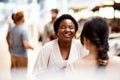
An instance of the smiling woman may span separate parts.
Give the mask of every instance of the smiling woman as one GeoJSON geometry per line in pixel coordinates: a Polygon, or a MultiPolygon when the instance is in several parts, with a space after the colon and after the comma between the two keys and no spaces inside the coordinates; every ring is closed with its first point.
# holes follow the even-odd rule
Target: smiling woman
{"type": "Polygon", "coordinates": [[[36,62],[34,66],[33,72],[35,76],[37,79],[41,79],[42,76],[42,80],[44,80],[47,72],[47,74],[49,73],[51,79],[51,75],[55,75],[53,73],[57,74],[62,72],[63,74],[65,67],[66,69],[67,64],[79,58],[84,56],[86,54],[84,54],[86,50],[85,51],[82,45],[81,45],[79,40],[73,39],[77,30],[78,30],[78,25],[76,21],[71,15],[67,14],[64,14],[62,15],[58,18],[57,19],[54,24],[54,29],[56,36],[57,34],[57,39],[54,40],[46,43],[42,48],[37,58],[36,62]],[[44,73],[44,77],[43,75],[44,73]]]}
{"type": "Polygon", "coordinates": [[[75,27],[72,21],[68,19],[64,19],[60,24],[57,35],[58,35],[59,39],[62,39],[60,40],[59,41],[59,42],[63,40],[64,42],[67,38],[68,39],[67,42],[72,40],[72,39],[75,35],[75,27]]]}

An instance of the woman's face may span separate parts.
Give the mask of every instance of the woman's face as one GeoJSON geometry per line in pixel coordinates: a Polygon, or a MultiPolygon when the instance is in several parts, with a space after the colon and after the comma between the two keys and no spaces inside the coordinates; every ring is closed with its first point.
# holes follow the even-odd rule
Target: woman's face
{"type": "Polygon", "coordinates": [[[60,22],[57,35],[59,40],[66,41],[71,41],[72,39],[75,35],[75,26],[73,22],[69,19],[65,19],[60,22]]]}

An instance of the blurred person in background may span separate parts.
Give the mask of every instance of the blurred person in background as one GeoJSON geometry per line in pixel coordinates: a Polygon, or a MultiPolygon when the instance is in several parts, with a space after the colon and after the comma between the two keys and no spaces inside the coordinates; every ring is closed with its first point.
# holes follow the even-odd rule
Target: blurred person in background
{"type": "Polygon", "coordinates": [[[33,47],[29,44],[27,32],[22,28],[25,20],[24,17],[24,13],[22,11],[18,11],[18,12],[12,14],[12,19],[15,24],[15,26],[10,29],[8,33],[7,38],[8,42],[7,40],[9,47],[9,48],[11,55],[11,66],[12,70],[14,68],[27,68],[28,61],[27,50],[28,49],[32,49],[33,51],[33,47]]]}
{"type": "Polygon", "coordinates": [[[51,21],[46,24],[44,28],[44,31],[42,36],[44,36],[42,38],[43,44],[49,41],[56,39],[57,37],[55,34],[53,27],[53,25],[58,15],[59,11],[58,9],[51,9],[51,21]]]}
{"type": "Polygon", "coordinates": [[[109,39],[109,27],[107,23],[103,18],[99,17],[94,17],[89,19],[85,22],[80,38],[82,44],[89,50],[89,54],[81,59],[79,59],[68,65],[66,71],[69,75],[68,78],[72,79],[70,80],[76,80],[74,79],[80,80],[78,79],[87,80],[120,80],[120,75],[119,77],[120,71],[120,58],[116,56],[110,56],[108,55],[109,45],[108,41],[109,39]],[[71,78],[70,76],[71,74],[71,78]]]}
{"type": "Polygon", "coordinates": [[[120,25],[119,20],[115,20],[113,21],[115,22],[111,21],[110,28],[110,33],[111,31],[110,36],[110,41],[109,39],[110,47],[109,54],[112,55],[116,56],[120,56],[120,25]]]}
{"type": "MultiPolygon", "coordinates": [[[[71,15],[67,14],[64,14],[62,15],[58,18],[56,20],[54,24],[54,29],[56,36],[57,34],[57,39],[50,41],[43,45],[43,47],[42,47],[40,52],[39,53],[34,66],[33,73],[37,79],[37,80],[42,78],[41,77],[42,75],[44,79],[49,79],[50,76],[51,78],[52,73],[56,73],[64,72],[64,70],[66,67],[66,65],[75,60],[87,54],[84,54],[86,51],[82,45],[81,45],[79,40],[75,39],[74,39],[76,31],[78,30],[78,23],[76,21],[71,15]],[[45,73],[51,73],[46,77],[45,73]]],[[[55,76],[56,74],[52,76],[54,77],[53,78],[57,77],[55,76]]]]}

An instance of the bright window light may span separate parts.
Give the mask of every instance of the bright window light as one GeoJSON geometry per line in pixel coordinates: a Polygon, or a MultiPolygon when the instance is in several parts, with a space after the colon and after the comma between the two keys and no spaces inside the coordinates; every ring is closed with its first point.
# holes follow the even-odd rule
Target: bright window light
{"type": "Polygon", "coordinates": [[[105,8],[100,8],[99,10],[99,14],[101,17],[110,18],[114,18],[114,11],[113,7],[103,7],[105,8]]]}

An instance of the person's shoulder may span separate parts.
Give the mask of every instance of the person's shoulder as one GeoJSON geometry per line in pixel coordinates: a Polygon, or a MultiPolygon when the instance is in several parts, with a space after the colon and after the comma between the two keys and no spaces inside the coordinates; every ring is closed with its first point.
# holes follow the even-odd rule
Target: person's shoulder
{"type": "Polygon", "coordinates": [[[116,61],[120,60],[120,57],[118,56],[110,56],[110,58],[112,61],[116,61]]]}
{"type": "Polygon", "coordinates": [[[76,45],[81,45],[80,40],[78,39],[74,39],[73,38],[72,43],[76,45]]]}
{"type": "Polygon", "coordinates": [[[13,26],[9,28],[11,29],[11,30],[16,28],[16,26],[13,26]]]}
{"type": "Polygon", "coordinates": [[[48,21],[45,25],[47,28],[52,22],[52,21],[48,21]]]}
{"type": "Polygon", "coordinates": [[[77,60],[76,60],[72,62],[67,65],[67,70],[72,70],[76,68],[77,60]]]}
{"type": "Polygon", "coordinates": [[[69,66],[72,68],[78,68],[82,63],[83,61],[84,60],[80,58],[70,63],[69,66]]]}
{"type": "Polygon", "coordinates": [[[72,44],[80,50],[80,48],[83,49],[84,47],[81,43],[79,39],[73,39],[72,42],[72,44]]]}
{"type": "Polygon", "coordinates": [[[27,30],[24,28],[22,27],[24,26],[19,26],[21,27],[17,27],[17,31],[22,34],[27,34],[27,30]]]}
{"type": "Polygon", "coordinates": [[[109,62],[115,65],[120,65],[120,57],[118,56],[110,56],[109,58],[109,62]]]}
{"type": "Polygon", "coordinates": [[[16,31],[17,27],[15,26],[10,28],[10,32],[12,32],[16,31]]]}
{"type": "Polygon", "coordinates": [[[45,43],[43,46],[44,47],[50,47],[54,46],[57,42],[57,39],[50,41],[45,43]]]}

